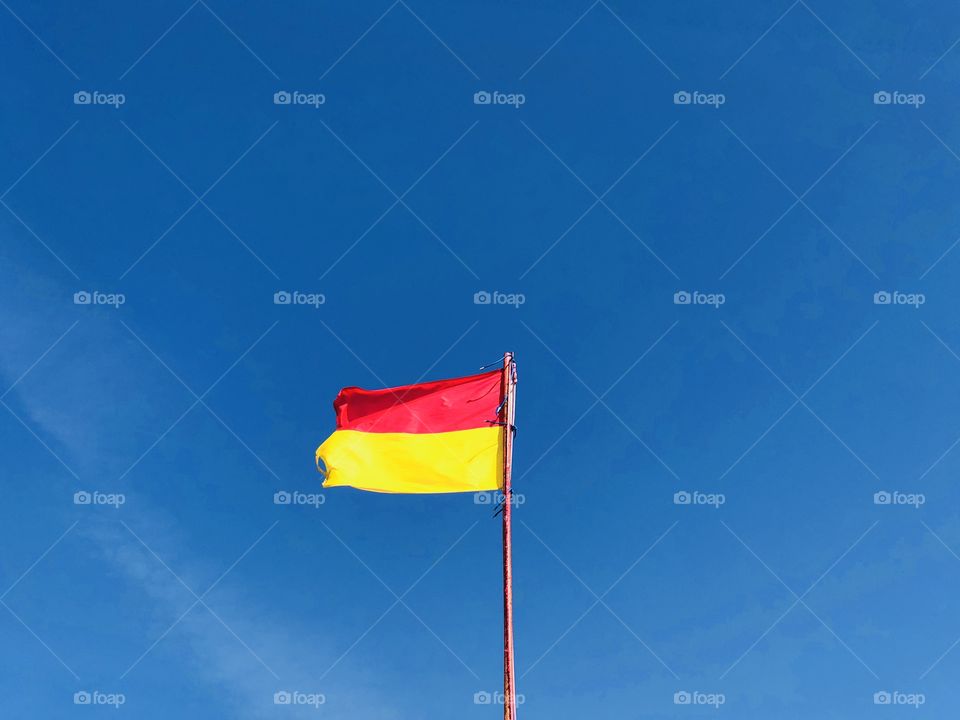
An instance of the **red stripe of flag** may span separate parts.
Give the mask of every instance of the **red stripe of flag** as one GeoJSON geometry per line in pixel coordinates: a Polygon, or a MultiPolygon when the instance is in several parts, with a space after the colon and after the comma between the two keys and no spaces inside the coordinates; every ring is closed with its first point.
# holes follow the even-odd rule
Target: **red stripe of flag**
{"type": "Polygon", "coordinates": [[[355,387],[342,388],[334,402],[338,429],[385,433],[437,433],[488,427],[497,420],[497,409],[501,402],[501,383],[502,371],[498,369],[490,372],[464,377],[377,390],[367,390],[355,387]]]}

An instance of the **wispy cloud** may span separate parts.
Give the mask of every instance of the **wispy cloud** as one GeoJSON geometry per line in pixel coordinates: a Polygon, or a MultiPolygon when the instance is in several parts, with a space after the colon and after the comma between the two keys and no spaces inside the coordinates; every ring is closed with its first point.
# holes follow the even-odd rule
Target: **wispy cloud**
{"type": "MultiPolygon", "coordinates": [[[[131,656],[128,674],[156,671],[158,658],[163,661],[164,673],[182,673],[208,687],[212,701],[230,708],[232,716],[251,719],[277,716],[273,693],[284,690],[324,694],[323,717],[371,720],[393,720],[397,715],[364,677],[330,678],[318,687],[316,669],[330,664],[338,653],[315,640],[316,628],[306,628],[302,619],[282,616],[266,606],[261,587],[245,589],[242,572],[227,575],[205,596],[210,583],[227,569],[216,560],[197,557],[197,534],[171,509],[165,509],[161,497],[113,520],[90,514],[76,530],[92,546],[95,559],[109,565],[109,572],[146,601],[140,611],[144,636],[126,639],[146,652],[140,660],[131,656]]],[[[170,399],[171,380],[153,359],[143,355],[119,322],[101,313],[86,313],[76,329],[8,394],[6,400],[43,443],[94,488],[98,478],[119,476],[111,472],[167,422],[179,398],[170,399]]],[[[74,290],[5,263],[0,270],[0,281],[14,300],[0,308],[0,376],[4,392],[44,350],[44,336],[53,333],[47,346],[84,310],[70,305],[74,290]]],[[[262,527],[236,548],[237,568],[242,568],[242,553],[270,552],[270,537],[265,533],[260,547],[253,546],[262,527]]],[[[288,718],[317,718],[317,709],[307,706],[280,708],[288,718]]],[[[106,582],[103,593],[114,593],[106,582]]],[[[72,508],[64,501],[64,515],[72,508]]],[[[65,474],[67,485],[75,481],[65,474]]],[[[212,515],[210,523],[222,522],[212,515]]]]}

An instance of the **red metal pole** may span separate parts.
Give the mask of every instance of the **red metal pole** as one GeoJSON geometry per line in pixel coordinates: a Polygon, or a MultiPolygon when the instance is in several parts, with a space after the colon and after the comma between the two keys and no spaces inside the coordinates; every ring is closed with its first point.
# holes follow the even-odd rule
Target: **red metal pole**
{"type": "Polygon", "coordinates": [[[515,385],[516,375],[512,353],[507,352],[504,356],[502,387],[505,401],[503,411],[504,433],[504,467],[503,488],[504,504],[502,513],[503,523],[503,570],[504,592],[504,720],[516,720],[516,696],[514,662],[513,615],[512,588],[512,558],[511,513],[512,505],[511,482],[513,444],[513,430],[515,415],[515,385]]]}

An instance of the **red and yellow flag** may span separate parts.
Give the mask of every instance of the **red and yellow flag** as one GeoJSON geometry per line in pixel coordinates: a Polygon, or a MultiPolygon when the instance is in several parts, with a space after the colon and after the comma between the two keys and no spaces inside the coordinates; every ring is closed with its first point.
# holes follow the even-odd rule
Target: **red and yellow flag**
{"type": "Polygon", "coordinates": [[[429,493],[476,492],[499,489],[503,474],[503,428],[499,424],[498,411],[502,401],[502,369],[477,375],[378,390],[366,390],[354,387],[343,388],[335,398],[336,430],[316,451],[317,464],[324,463],[324,487],[349,486],[368,491],[392,493],[429,493]]]}

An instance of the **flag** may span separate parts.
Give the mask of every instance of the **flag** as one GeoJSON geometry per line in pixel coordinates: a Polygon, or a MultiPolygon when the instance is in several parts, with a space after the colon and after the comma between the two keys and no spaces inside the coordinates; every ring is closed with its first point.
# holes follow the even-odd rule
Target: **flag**
{"type": "Polygon", "coordinates": [[[377,390],[346,387],[335,398],[336,430],[316,451],[317,466],[325,474],[324,487],[347,486],[369,491],[392,493],[436,493],[489,491],[498,489],[502,484],[504,434],[499,415],[502,404],[502,369],[482,374],[377,390]]]}

